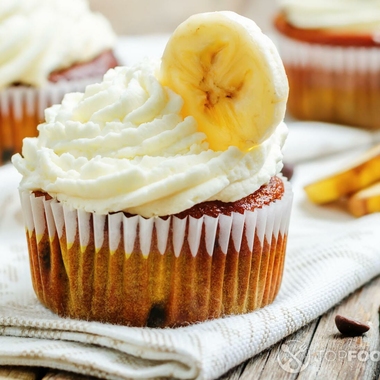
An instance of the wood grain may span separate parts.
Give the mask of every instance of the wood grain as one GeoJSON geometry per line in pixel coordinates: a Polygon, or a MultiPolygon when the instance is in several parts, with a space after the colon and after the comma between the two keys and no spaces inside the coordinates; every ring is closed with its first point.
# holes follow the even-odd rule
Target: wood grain
{"type": "Polygon", "coordinates": [[[0,369],[0,380],[8,379],[29,380],[34,380],[41,379],[43,375],[44,371],[40,368],[29,367],[7,366],[1,366],[0,369]]]}
{"type": "Polygon", "coordinates": [[[52,370],[46,373],[46,375],[40,380],[87,380],[96,379],[96,378],[68,372],[64,371],[58,371],[52,370]]]}
{"type": "Polygon", "coordinates": [[[380,374],[380,347],[379,326],[380,276],[358,290],[324,315],[259,355],[233,369],[218,380],[229,380],[236,379],[243,380],[254,379],[260,380],[283,379],[287,380],[294,379],[300,380],[319,379],[355,379],[359,380],[378,379],[380,374]],[[338,314],[367,323],[371,326],[370,331],[359,337],[345,337],[340,334],[335,325],[335,317],[338,314]],[[285,345],[290,347],[293,354],[304,345],[305,349],[297,355],[300,365],[293,361],[291,371],[283,370],[278,361],[289,361],[290,356],[285,354],[281,348],[285,345]],[[297,368],[303,368],[300,372],[297,368]]]}

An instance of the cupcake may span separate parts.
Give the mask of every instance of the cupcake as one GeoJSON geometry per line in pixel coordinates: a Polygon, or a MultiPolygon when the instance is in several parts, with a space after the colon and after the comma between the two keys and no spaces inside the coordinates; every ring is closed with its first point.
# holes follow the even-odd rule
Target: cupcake
{"type": "Polygon", "coordinates": [[[118,67],[107,72],[101,83],[88,85],[83,93],[66,93],[61,104],[48,108],[45,113],[46,121],[38,126],[38,137],[24,139],[22,153],[13,156],[12,162],[22,175],[19,191],[25,220],[32,278],[35,293],[42,304],[61,316],[134,326],[175,327],[233,314],[246,313],[273,302],[281,284],[285,255],[292,196],[290,185],[280,173],[282,168],[282,148],[288,130],[283,121],[288,89],[284,68],[274,45],[251,20],[230,12],[212,12],[192,16],[177,28],[168,42],[161,61],[146,60],[132,67],[118,67]]]}
{"type": "Polygon", "coordinates": [[[314,120],[351,125],[372,130],[380,129],[380,118],[378,110],[380,105],[380,3],[376,1],[364,1],[294,0],[280,0],[278,14],[275,19],[274,24],[278,32],[280,51],[288,76],[290,89],[288,105],[288,112],[297,119],[314,120]]]}
{"type": "Polygon", "coordinates": [[[16,0],[12,2],[1,2],[0,7],[0,48],[1,52],[0,69],[0,163],[9,159],[14,152],[21,152],[22,138],[29,136],[37,136],[36,125],[43,121],[44,108],[61,101],[66,92],[83,91],[86,85],[100,80],[108,69],[116,66],[116,59],[112,51],[115,41],[115,36],[108,21],[102,15],[91,12],[86,0],[16,0]]]}

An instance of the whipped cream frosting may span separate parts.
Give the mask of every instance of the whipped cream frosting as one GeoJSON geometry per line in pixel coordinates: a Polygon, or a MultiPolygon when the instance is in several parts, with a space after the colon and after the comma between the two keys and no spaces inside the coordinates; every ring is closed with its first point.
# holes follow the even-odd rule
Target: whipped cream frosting
{"type": "Polygon", "coordinates": [[[265,141],[248,152],[243,152],[232,146],[223,152],[209,149],[205,135],[197,130],[197,124],[193,116],[181,117],[182,98],[166,87],[162,86],[157,79],[159,65],[146,61],[133,67],[119,67],[109,70],[101,83],[87,86],[85,92],[67,94],[60,105],[55,105],[45,111],[46,122],[38,126],[39,137],[24,139],[22,155],[18,154],[12,157],[13,164],[23,176],[20,186],[21,190],[42,190],[77,209],[103,214],[122,210],[147,217],[170,215],[183,211],[198,203],[209,200],[235,201],[254,192],[282,169],[282,154],[281,149],[287,134],[287,126],[281,122],[273,134],[265,141]]]}
{"type": "Polygon", "coordinates": [[[367,31],[380,30],[380,0],[278,0],[279,8],[284,11],[289,22],[293,25],[300,28],[311,29],[321,28],[324,29],[350,29],[367,31]]]}
{"type": "Polygon", "coordinates": [[[50,73],[56,70],[69,67],[74,63],[83,62],[91,60],[104,51],[112,48],[117,39],[108,21],[100,14],[91,11],[86,0],[0,0],[0,88],[4,87],[16,82],[36,86],[41,86],[45,84],[50,73]]]}

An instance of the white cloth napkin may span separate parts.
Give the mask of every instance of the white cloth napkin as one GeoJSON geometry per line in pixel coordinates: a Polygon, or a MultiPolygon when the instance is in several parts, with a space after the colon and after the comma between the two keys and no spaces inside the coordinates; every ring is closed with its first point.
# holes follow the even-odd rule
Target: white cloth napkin
{"type": "MultiPolygon", "coordinates": [[[[302,189],[304,184],[355,155],[355,141],[351,140],[350,129],[330,127],[318,129],[318,124],[304,124],[301,132],[297,132],[299,125],[295,124],[291,126],[286,158],[293,162],[292,153],[288,148],[293,144],[299,150],[293,154],[307,156],[306,152],[313,152],[315,160],[297,165],[293,181],[295,196],[288,243],[288,250],[282,287],[278,296],[273,304],[250,314],[229,317],[182,328],[170,329],[133,328],[59,318],[40,305],[34,294],[30,280],[26,242],[17,189],[19,175],[11,165],[0,167],[0,365],[30,365],[51,367],[111,379],[170,377],[188,379],[214,379],[228,370],[272,345],[322,314],[350,293],[380,273],[380,214],[375,214],[355,220],[338,207],[319,207],[308,202],[302,189]],[[313,143],[329,141],[330,153],[342,150],[342,143],[348,151],[335,155],[316,159],[314,150],[303,141],[306,131],[313,143]],[[331,135],[336,140],[335,149],[332,148],[331,135]]],[[[355,131],[355,137],[359,133],[368,142],[372,141],[372,134],[355,131]]]]}

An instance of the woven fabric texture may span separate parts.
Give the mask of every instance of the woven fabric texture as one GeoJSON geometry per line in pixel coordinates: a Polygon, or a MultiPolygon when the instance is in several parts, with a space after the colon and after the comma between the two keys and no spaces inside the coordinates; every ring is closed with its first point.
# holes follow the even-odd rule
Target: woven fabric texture
{"type": "MultiPolygon", "coordinates": [[[[313,160],[298,164],[292,181],[295,197],[290,227],[284,277],[280,293],[273,304],[250,314],[228,317],[177,329],[134,328],[59,318],[43,307],[35,297],[30,278],[25,233],[17,188],[20,176],[10,164],[0,167],[0,364],[46,366],[111,379],[172,377],[186,379],[214,379],[240,363],[264,350],[322,314],[356,289],[380,273],[380,214],[374,214],[357,219],[352,218],[342,209],[332,206],[316,206],[308,202],[302,189],[305,183],[343,163],[358,152],[349,149],[349,130],[330,128],[337,141],[336,154],[329,144],[329,156],[317,159],[316,155],[325,153],[323,142],[327,138],[319,136],[316,126],[312,125],[309,132],[315,134],[314,147],[320,142],[320,152],[313,150],[313,160]],[[342,154],[342,143],[348,151],[342,154]]],[[[290,128],[289,147],[297,142],[297,128],[290,128]]],[[[363,140],[366,144],[371,141],[372,136],[367,135],[363,140]]],[[[292,161],[291,150],[287,149],[288,159],[292,161]]],[[[303,135],[308,126],[304,125],[302,131],[303,135]]]]}

